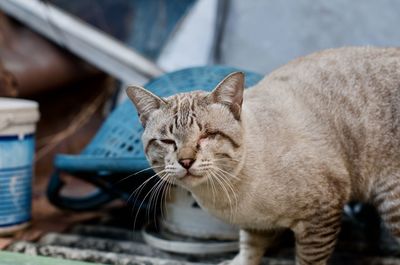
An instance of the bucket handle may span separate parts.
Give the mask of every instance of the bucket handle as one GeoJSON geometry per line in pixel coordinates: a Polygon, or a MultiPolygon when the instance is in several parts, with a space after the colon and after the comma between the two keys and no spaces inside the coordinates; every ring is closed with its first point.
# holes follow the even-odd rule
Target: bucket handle
{"type": "Polygon", "coordinates": [[[9,127],[13,120],[13,115],[9,114],[6,114],[5,118],[1,119],[0,117],[0,131],[7,128],[8,127],[9,127]]]}

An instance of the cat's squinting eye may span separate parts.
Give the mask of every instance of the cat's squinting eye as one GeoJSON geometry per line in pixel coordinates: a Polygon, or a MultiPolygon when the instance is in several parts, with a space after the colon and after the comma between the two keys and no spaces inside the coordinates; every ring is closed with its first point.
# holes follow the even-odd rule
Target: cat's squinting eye
{"type": "Polygon", "coordinates": [[[207,132],[200,137],[200,139],[211,138],[216,136],[221,133],[217,132],[219,131],[214,131],[212,132],[207,132]]]}
{"type": "Polygon", "coordinates": [[[205,133],[199,137],[198,144],[197,142],[196,148],[199,149],[201,148],[201,144],[204,140],[210,138],[214,138],[217,134],[218,136],[219,132],[207,132],[205,133]]]}
{"type": "Polygon", "coordinates": [[[174,140],[166,139],[161,139],[160,141],[165,144],[174,145],[175,145],[175,141],[174,140]]]}

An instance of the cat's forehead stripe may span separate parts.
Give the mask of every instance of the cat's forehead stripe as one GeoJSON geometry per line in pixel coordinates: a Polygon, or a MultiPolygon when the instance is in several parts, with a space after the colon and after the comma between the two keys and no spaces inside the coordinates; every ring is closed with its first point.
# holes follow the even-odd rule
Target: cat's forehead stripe
{"type": "Polygon", "coordinates": [[[195,116],[196,105],[197,101],[195,95],[189,94],[181,94],[174,97],[171,103],[172,104],[173,116],[173,124],[175,128],[182,127],[192,126],[194,122],[196,115],[195,116]]]}
{"type": "Polygon", "coordinates": [[[182,127],[188,124],[190,113],[190,104],[191,104],[189,99],[185,98],[181,101],[179,114],[180,120],[180,124],[182,127]]]}

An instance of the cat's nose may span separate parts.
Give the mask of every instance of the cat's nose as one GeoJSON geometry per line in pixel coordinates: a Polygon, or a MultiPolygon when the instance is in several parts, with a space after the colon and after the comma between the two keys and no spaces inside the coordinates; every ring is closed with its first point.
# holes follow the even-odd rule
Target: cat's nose
{"type": "Polygon", "coordinates": [[[190,159],[183,159],[179,160],[179,162],[182,166],[183,167],[186,169],[189,169],[194,162],[196,160],[192,159],[188,158],[190,159]]]}

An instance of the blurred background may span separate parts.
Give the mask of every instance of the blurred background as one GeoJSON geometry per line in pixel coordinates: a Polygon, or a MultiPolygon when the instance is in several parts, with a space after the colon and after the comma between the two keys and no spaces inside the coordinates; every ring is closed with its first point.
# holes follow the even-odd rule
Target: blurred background
{"type": "MultiPolygon", "coordinates": [[[[8,251],[110,264],[140,264],[134,256],[159,258],[176,262],[195,262],[214,263],[230,257],[237,247],[234,237],[189,235],[178,228],[188,224],[175,223],[179,230],[161,237],[158,230],[144,240],[141,231],[143,226],[161,214],[158,205],[146,214],[148,199],[139,196],[140,206],[130,201],[131,192],[149,178],[149,174],[143,174],[120,187],[114,183],[145,167],[140,144],[140,123],[132,138],[126,132],[104,128],[115,122],[126,123],[121,117],[132,113],[130,107],[124,106],[124,88],[129,84],[144,85],[153,79],[152,87],[155,93],[174,85],[173,81],[190,86],[208,81],[211,87],[224,74],[234,69],[249,71],[249,85],[294,58],[327,48],[361,45],[398,47],[400,43],[399,17],[400,2],[395,0],[333,0],[327,1],[301,0],[94,0],[0,0],[0,97],[23,98],[38,101],[41,118],[37,125],[32,202],[32,222],[29,228],[0,238],[0,248],[8,251]],[[194,248],[204,254],[211,243],[223,254],[206,258],[193,252],[172,254],[176,251],[163,247],[167,240],[180,242],[189,238],[198,243],[194,248]],[[129,158],[131,154],[139,159],[136,167],[121,170],[126,164],[117,158],[129,158]],[[119,144],[121,151],[111,150],[98,146],[111,140],[119,144]],[[120,111],[110,119],[112,111],[120,111]],[[123,143],[117,142],[124,137],[128,139],[123,143]],[[112,259],[105,253],[114,253],[112,259]],[[119,133],[119,140],[112,137],[119,133]],[[183,69],[178,75],[173,72],[183,69]]],[[[395,257],[395,245],[370,208],[356,203],[347,207],[342,243],[338,247],[337,264],[370,264],[388,264],[385,256],[395,257]]],[[[289,264],[293,254],[293,239],[289,233],[271,253],[273,257],[265,264],[289,264]]],[[[189,207],[198,208],[188,195],[177,193],[174,204],[180,197],[189,207]]],[[[197,222],[181,212],[175,218],[197,222]]],[[[151,264],[165,264],[160,261],[143,258],[151,264]]],[[[216,230],[236,231],[213,224],[216,230]]],[[[206,230],[210,224],[205,221],[198,230],[206,230]]],[[[24,264],[24,257],[11,256],[24,264]]],[[[180,91],[176,83],[171,92],[180,91]]]]}

